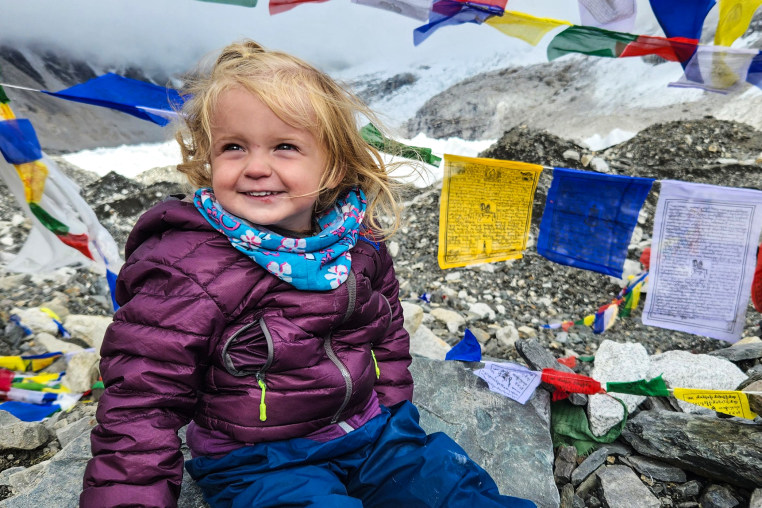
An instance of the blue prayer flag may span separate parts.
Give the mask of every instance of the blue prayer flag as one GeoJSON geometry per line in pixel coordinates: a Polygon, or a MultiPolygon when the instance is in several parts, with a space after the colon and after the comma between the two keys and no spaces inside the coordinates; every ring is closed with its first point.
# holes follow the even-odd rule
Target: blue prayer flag
{"type": "Polygon", "coordinates": [[[554,168],[553,180],[549,190],[541,223],[537,246],[538,253],[550,260],[557,263],[602,273],[619,278],[622,274],[628,246],[637,221],[639,211],[652,186],[654,179],[613,175],[609,175],[563,168],[554,168]]]}
{"type": "Polygon", "coordinates": [[[13,120],[0,121],[0,152],[8,163],[16,165],[32,162],[40,159],[42,156],[41,148],[33,126],[28,119],[11,119],[13,120]]]}
{"type": "Polygon", "coordinates": [[[40,421],[61,409],[60,404],[36,404],[18,401],[7,401],[0,404],[0,410],[6,411],[22,421],[29,422],[33,422],[40,421]]]}
{"type": "Polygon", "coordinates": [[[176,116],[175,110],[183,103],[183,98],[176,90],[120,76],[112,73],[108,73],[102,76],[94,78],[84,83],[57,92],[43,91],[44,93],[64,99],[114,109],[157,124],[163,126],[169,123],[168,119],[176,116]]]}
{"type": "Polygon", "coordinates": [[[715,0],[650,0],[652,10],[667,38],[681,37],[698,40],[700,39],[703,26],[706,16],[715,4],[715,0]]]}
{"type": "Polygon", "coordinates": [[[414,45],[418,45],[425,40],[436,30],[443,26],[451,26],[470,22],[480,24],[495,15],[501,16],[505,10],[497,6],[486,3],[470,2],[462,2],[455,0],[437,0],[433,5],[429,18],[429,23],[414,30],[414,45]]]}
{"type": "Polygon", "coordinates": [[[762,50],[757,55],[753,57],[752,61],[748,70],[747,78],[747,82],[762,89],[762,50]]]}
{"type": "Polygon", "coordinates": [[[470,330],[466,329],[465,331],[464,338],[457,344],[450,349],[445,356],[445,360],[476,361],[481,361],[481,346],[476,338],[470,330]]]}

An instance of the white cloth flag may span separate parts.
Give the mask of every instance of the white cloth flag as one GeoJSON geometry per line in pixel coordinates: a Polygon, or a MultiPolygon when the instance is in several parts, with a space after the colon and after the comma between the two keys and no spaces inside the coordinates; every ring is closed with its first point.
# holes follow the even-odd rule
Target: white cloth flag
{"type": "Polygon", "coordinates": [[[510,398],[524,404],[532,395],[541,382],[541,373],[536,371],[532,371],[525,367],[517,364],[507,363],[485,362],[485,367],[475,371],[473,373],[487,382],[490,390],[510,398]]]}
{"type": "Polygon", "coordinates": [[[592,26],[614,31],[626,32],[630,32],[634,29],[637,12],[635,0],[579,0],[579,6],[581,25],[588,26],[592,26]]]}
{"type": "Polygon", "coordinates": [[[354,3],[374,7],[392,12],[423,21],[428,21],[432,6],[434,0],[350,0],[354,3]]]}
{"type": "Polygon", "coordinates": [[[672,82],[667,86],[674,87],[699,88],[708,91],[720,93],[728,93],[745,85],[751,63],[754,57],[759,54],[759,49],[732,48],[698,45],[696,51],[685,67],[684,74],[678,81],[672,82]]]}
{"type": "Polygon", "coordinates": [[[762,191],[674,181],[662,181],[660,194],[655,215],[648,290],[642,318],[644,324],[698,334],[730,342],[738,341],[743,331],[756,259],[756,250],[762,227],[762,191]]]}

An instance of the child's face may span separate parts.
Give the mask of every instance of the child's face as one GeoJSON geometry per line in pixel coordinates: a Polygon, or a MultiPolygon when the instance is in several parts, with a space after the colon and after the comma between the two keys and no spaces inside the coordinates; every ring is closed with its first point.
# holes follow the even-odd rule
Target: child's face
{"type": "Polygon", "coordinates": [[[288,125],[254,95],[242,88],[236,87],[223,92],[212,117],[211,134],[212,140],[211,153],[212,187],[217,199],[225,210],[258,225],[273,226],[302,233],[311,229],[311,220],[321,178],[326,166],[326,152],[309,131],[288,125]]]}

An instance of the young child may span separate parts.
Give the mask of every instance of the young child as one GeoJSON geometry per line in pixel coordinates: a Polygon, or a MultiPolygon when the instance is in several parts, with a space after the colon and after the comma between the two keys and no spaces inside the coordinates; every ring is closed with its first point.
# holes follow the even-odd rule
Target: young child
{"type": "Polygon", "coordinates": [[[188,131],[178,136],[184,159],[178,167],[198,189],[193,198],[167,200],[140,217],[125,246],[127,260],[117,282],[116,297],[120,306],[102,344],[101,373],[106,387],[97,411],[98,426],[92,431],[92,458],[86,469],[80,506],[176,506],[184,464],[177,431],[190,422],[185,438],[194,458],[185,464],[211,506],[427,507],[432,506],[534,506],[532,502],[500,495],[494,481],[443,433],[425,435],[412,402],[413,382],[408,368],[411,359],[392,261],[382,241],[398,225],[399,211],[383,159],[359,136],[356,115],[373,116],[359,100],[321,72],[297,58],[245,41],[224,48],[210,73],[190,85],[182,116],[188,131]],[[383,227],[378,218],[382,214],[396,218],[391,227],[383,227]]]}

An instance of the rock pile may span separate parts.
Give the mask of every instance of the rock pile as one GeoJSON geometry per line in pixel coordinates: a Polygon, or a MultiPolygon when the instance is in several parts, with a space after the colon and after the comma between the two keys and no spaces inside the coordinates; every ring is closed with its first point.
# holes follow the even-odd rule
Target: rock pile
{"type": "MultiPolygon", "coordinates": [[[[436,255],[439,190],[430,188],[409,193],[404,229],[388,244],[395,258],[406,320],[416,358],[413,369],[423,424],[428,431],[445,430],[493,474],[504,492],[534,499],[539,506],[762,506],[762,427],[760,423],[723,418],[658,396],[625,401],[629,415],[621,435],[584,456],[568,445],[553,450],[550,391],[540,388],[525,406],[494,394],[471,371],[478,366],[439,361],[469,328],[483,346],[483,356],[525,364],[534,370],[554,365],[558,357],[595,355],[595,363],[580,363],[577,371],[603,381],[617,381],[662,375],[670,387],[743,388],[760,376],[759,315],[749,306],[744,334],[750,344],[730,347],[717,340],[641,325],[637,311],[600,336],[581,326],[562,333],[540,327],[553,320],[579,319],[615,297],[622,281],[599,274],[550,263],[530,246],[521,260],[447,270],[438,269],[436,255]]],[[[762,188],[762,134],[741,124],[707,119],[652,126],[627,142],[598,154],[544,132],[518,127],[507,132],[484,156],[614,173],[680,179],[723,185],[762,188]]],[[[97,270],[67,267],[50,274],[15,274],[0,271],[0,355],[33,354],[53,350],[79,351],[97,347],[111,315],[106,282],[97,270]],[[47,307],[57,313],[74,338],[63,341],[39,307],[47,307]],[[16,314],[33,333],[26,336],[9,318],[16,314]]],[[[88,431],[94,423],[97,392],[89,400],[39,423],[21,423],[0,414],[0,496],[0,506],[75,506],[89,449],[88,431]]],[[[139,214],[162,197],[186,190],[165,167],[130,181],[113,174],[100,178],[58,162],[81,185],[85,198],[121,247],[139,214]]],[[[574,397],[571,401],[583,410],[596,437],[622,424],[623,411],[609,396],[574,397]]],[[[0,259],[7,259],[21,247],[30,225],[8,199],[0,204],[0,259]]],[[[97,354],[84,352],[48,367],[64,371],[73,391],[93,384],[97,354]]],[[[655,184],[630,245],[628,270],[638,271],[637,259],[648,244],[659,187],[655,184]]],[[[552,171],[543,171],[534,206],[532,238],[536,238],[552,171]]],[[[187,481],[180,506],[200,506],[199,492],[187,481]]]]}

